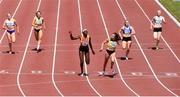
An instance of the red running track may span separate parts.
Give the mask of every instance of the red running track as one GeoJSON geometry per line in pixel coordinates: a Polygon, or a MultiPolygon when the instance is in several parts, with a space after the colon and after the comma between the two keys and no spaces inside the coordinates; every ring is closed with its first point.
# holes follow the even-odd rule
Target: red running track
{"type": "MultiPolygon", "coordinates": [[[[21,0],[3,0],[0,4],[1,17],[0,24],[2,25],[7,13],[10,12],[14,15],[20,27],[20,35],[17,35],[17,42],[13,45],[16,52],[16,55],[10,55],[3,52],[8,49],[6,37],[3,37],[4,30],[1,30],[0,38],[2,38],[2,42],[0,47],[2,52],[0,56],[0,96],[176,96],[180,95],[180,88],[179,69],[180,65],[178,60],[180,56],[179,33],[180,29],[176,25],[163,10],[163,14],[168,22],[164,27],[163,38],[160,45],[163,49],[155,51],[148,49],[153,46],[153,42],[152,33],[149,29],[150,24],[149,20],[155,15],[157,10],[162,8],[153,0],[85,0],[21,0]],[[118,74],[113,78],[98,76],[98,72],[102,70],[102,66],[104,59],[104,52],[100,53],[99,49],[102,41],[106,39],[114,32],[118,31],[123,24],[125,18],[129,20],[129,21],[136,31],[136,35],[133,39],[132,49],[130,54],[131,60],[127,61],[120,60],[124,53],[119,45],[116,56],[117,56],[117,60],[116,65],[118,74]],[[79,41],[71,41],[68,32],[70,29],[75,34],[80,34],[81,27],[88,29],[92,38],[93,46],[96,52],[96,56],[91,54],[91,62],[87,69],[89,74],[89,77],[80,77],[76,75],[80,70],[78,54],[79,41]],[[47,28],[44,32],[42,47],[42,52],[38,53],[31,50],[36,47],[36,42],[34,38],[31,26],[32,20],[36,11],[37,10],[41,10],[45,20],[47,28]]],[[[108,72],[110,67],[109,65],[108,65],[108,72]]]]}

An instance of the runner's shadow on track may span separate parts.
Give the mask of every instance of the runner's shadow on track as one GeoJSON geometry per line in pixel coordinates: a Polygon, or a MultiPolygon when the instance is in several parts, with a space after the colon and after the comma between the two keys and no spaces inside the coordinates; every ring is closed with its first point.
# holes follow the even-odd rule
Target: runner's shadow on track
{"type": "Polygon", "coordinates": [[[3,54],[9,54],[13,54],[13,55],[18,53],[20,52],[12,52],[10,53],[10,51],[2,51],[3,54]]]}
{"type": "Polygon", "coordinates": [[[160,50],[164,48],[160,48],[156,49],[156,47],[148,47],[148,49],[155,50],[160,50]]]}
{"type": "Polygon", "coordinates": [[[106,77],[111,78],[113,78],[117,75],[119,74],[117,73],[113,74],[111,74],[99,75],[98,76],[106,77]]]}
{"type": "MultiPolygon", "coordinates": [[[[127,60],[126,59],[125,57],[117,57],[117,59],[123,60],[127,60]]],[[[128,60],[132,60],[134,58],[128,58],[128,60]]]]}
{"type": "Polygon", "coordinates": [[[39,53],[45,50],[45,49],[42,48],[42,49],[37,50],[37,48],[35,48],[31,50],[34,51],[38,53],[39,53]]]}

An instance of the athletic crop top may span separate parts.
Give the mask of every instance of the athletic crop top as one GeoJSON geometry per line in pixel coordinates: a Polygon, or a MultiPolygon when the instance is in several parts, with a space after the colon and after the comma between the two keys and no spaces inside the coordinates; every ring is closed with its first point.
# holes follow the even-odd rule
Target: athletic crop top
{"type": "Polygon", "coordinates": [[[127,26],[123,26],[121,29],[123,32],[123,34],[131,34],[132,32],[132,27],[131,26],[125,27],[127,26]]]}
{"type": "Polygon", "coordinates": [[[153,20],[155,27],[162,27],[162,22],[164,21],[164,17],[162,16],[155,16],[154,15],[153,20]]]}
{"type": "Polygon", "coordinates": [[[107,45],[107,49],[113,51],[115,51],[117,44],[117,42],[116,41],[112,41],[110,40],[107,45]]]}
{"type": "Polygon", "coordinates": [[[43,23],[43,18],[41,17],[40,19],[36,17],[35,18],[35,24],[38,25],[42,25],[43,23]]]}
{"type": "Polygon", "coordinates": [[[88,46],[89,42],[89,40],[90,36],[88,34],[86,38],[82,35],[80,41],[81,41],[81,45],[84,46],[88,46]]]}
{"type": "Polygon", "coordinates": [[[5,25],[8,27],[11,27],[15,25],[15,19],[9,19],[11,20],[6,19],[5,21],[5,25]]]}

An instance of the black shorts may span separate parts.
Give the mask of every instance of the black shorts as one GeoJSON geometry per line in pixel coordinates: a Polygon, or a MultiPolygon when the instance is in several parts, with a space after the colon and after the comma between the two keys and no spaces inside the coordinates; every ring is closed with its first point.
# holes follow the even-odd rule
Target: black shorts
{"type": "Polygon", "coordinates": [[[122,41],[127,41],[125,42],[132,41],[132,38],[130,37],[123,37],[122,41]]]}
{"type": "Polygon", "coordinates": [[[162,32],[162,28],[155,28],[154,27],[153,32],[162,32]]]}
{"type": "Polygon", "coordinates": [[[113,51],[106,49],[106,52],[110,55],[114,53],[116,51],[113,51]]]}
{"type": "Polygon", "coordinates": [[[87,44],[87,46],[84,46],[80,45],[79,50],[80,51],[87,53],[89,52],[89,48],[87,44]]]}
{"type": "Polygon", "coordinates": [[[42,29],[34,29],[35,32],[38,32],[42,29]]]}
{"type": "Polygon", "coordinates": [[[15,30],[7,30],[8,33],[11,34],[15,33],[15,30]]]}

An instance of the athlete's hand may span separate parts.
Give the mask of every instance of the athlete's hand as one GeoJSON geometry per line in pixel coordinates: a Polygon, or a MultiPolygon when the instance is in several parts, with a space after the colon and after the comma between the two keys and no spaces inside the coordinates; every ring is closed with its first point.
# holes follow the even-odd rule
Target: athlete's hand
{"type": "Polygon", "coordinates": [[[102,48],[98,51],[102,52],[103,50],[103,48],[102,48]]]}
{"type": "Polygon", "coordinates": [[[8,28],[4,27],[1,29],[5,30],[8,28]]]}
{"type": "Polygon", "coordinates": [[[17,32],[18,35],[20,35],[20,32],[17,32]]]}
{"type": "Polygon", "coordinates": [[[20,35],[20,32],[18,28],[17,30],[17,34],[20,35]]]}
{"type": "Polygon", "coordinates": [[[151,23],[150,30],[152,30],[154,26],[153,23],[152,25],[151,23]]]}
{"type": "Polygon", "coordinates": [[[46,31],[46,28],[43,28],[44,31],[46,31]]]}
{"type": "Polygon", "coordinates": [[[150,26],[150,30],[154,29],[152,28],[154,27],[150,26]]]}
{"type": "Polygon", "coordinates": [[[95,54],[94,50],[93,49],[92,52],[94,56],[95,54]]]}
{"type": "Polygon", "coordinates": [[[70,36],[72,33],[72,31],[69,31],[70,36]]]}

